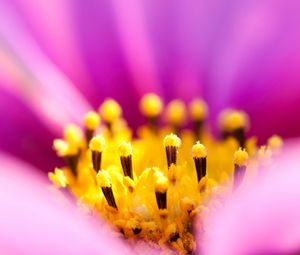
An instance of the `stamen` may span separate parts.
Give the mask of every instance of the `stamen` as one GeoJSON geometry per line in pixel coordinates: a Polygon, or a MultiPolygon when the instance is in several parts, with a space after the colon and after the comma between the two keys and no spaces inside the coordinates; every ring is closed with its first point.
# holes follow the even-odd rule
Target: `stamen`
{"type": "Polygon", "coordinates": [[[111,99],[106,99],[100,107],[99,110],[100,114],[102,117],[102,118],[106,124],[110,132],[112,132],[112,124],[118,119],[119,119],[122,114],[122,109],[118,103],[115,100],[111,99]]]}
{"type": "Polygon", "coordinates": [[[101,187],[102,191],[107,202],[109,206],[114,207],[112,208],[118,209],[116,204],[112,189],[112,187],[110,177],[107,171],[105,170],[101,170],[103,171],[99,171],[96,178],[97,178],[98,185],[101,187]]]}
{"type": "Polygon", "coordinates": [[[283,145],[283,141],[281,137],[277,135],[273,135],[273,136],[269,138],[267,143],[269,148],[274,152],[277,153],[281,149],[283,145]]]}
{"type": "Polygon", "coordinates": [[[83,137],[82,130],[77,125],[73,124],[69,124],[65,127],[64,132],[64,137],[67,142],[68,142],[70,146],[75,147],[82,147],[83,143],[83,137]]]}
{"type": "Polygon", "coordinates": [[[93,111],[91,111],[87,113],[84,118],[84,125],[86,129],[86,134],[85,132],[86,137],[86,141],[88,145],[89,143],[92,138],[94,134],[94,132],[99,125],[100,123],[100,119],[99,115],[95,112],[93,111]]]}
{"type": "Polygon", "coordinates": [[[201,99],[194,99],[189,105],[189,110],[192,121],[193,119],[194,126],[194,130],[196,138],[196,139],[200,139],[203,131],[203,126],[204,122],[208,115],[208,108],[206,102],[201,99]]]}
{"type": "MultiPolygon", "coordinates": [[[[66,163],[75,177],[77,176],[77,168],[79,160],[80,155],[80,151],[76,146],[76,145],[71,144],[61,139],[55,139],[53,143],[53,146],[56,151],[58,156],[63,157],[66,163]]],[[[69,139],[74,142],[74,140],[69,139]]]]}
{"type": "Polygon", "coordinates": [[[79,153],[75,155],[71,155],[65,156],[65,160],[67,164],[71,170],[74,176],[77,177],[77,171],[78,173],[77,169],[79,161],[80,154],[79,153]]]}
{"type": "Polygon", "coordinates": [[[245,150],[240,148],[239,150],[235,152],[234,157],[234,182],[233,186],[235,190],[241,183],[244,177],[246,170],[248,158],[248,154],[245,150]]]}
{"type": "Polygon", "coordinates": [[[120,158],[123,171],[124,172],[124,176],[128,176],[132,179],[133,179],[132,160],[132,147],[130,142],[122,142],[119,147],[120,158]]]}
{"type": "Polygon", "coordinates": [[[151,130],[157,132],[157,123],[158,117],[161,113],[163,109],[163,103],[160,97],[155,94],[151,93],[150,93],[143,96],[140,102],[140,110],[145,117],[147,117],[148,121],[148,124],[151,130]]]}
{"type": "MultiPolygon", "coordinates": [[[[165,249],[171,249],[171,253],[176,250],[181,254],[197,253],[193,236],[193,225],[195,216],[199,214],[200,221],[208,216],[217,208],[223,204],[224,193],[228,191],[227,182],[234,167],[233,182],[233,191],[242,184],[252,180],[244,177],[247,170],[248,154],[244,148],[246,144],[251,160],[251,174],[260,174],[261,164],[269,164],[282,146],[282,139],[276,135],[270,138],[266,146],[258,148],[255,137],[246,140],[245,133],[248,127],[248,117],[244,112],[231,109],[224,111],[221,117],[221,128],[224,138],[234,137],[225,142],[215,139],[209,129],[203,129],[208,116],[208,109],[206,103],[200,99],[196,99],[189,104],[189,115],[195,127],[194,134],[189,131],[181,132],[180,138],[175,133],[179,133],[187,117],[185,103],[180,100],[173,100],[167,105],[165,115],[167,123],[174,133],[166,134],[166,129],[159,126],[157,122],[163,110],[163,103],[160,97],[154,94],[148,94],[140,101],[140,109],[149,122],[148,126],[138,129],[138,139],[133,136],[134,131],[127,124],[126,120],[122,118],[122,110],[118,103],[112,99],[106,99],[99,109],[99,113],[91,111],[84,116],[83,129],[73,124],[65,126],[63,139],[54,140],[53,146],[59,156],[66,160],[67,165],[61,169],[56,168],[54,172],[49,174],[49,178],[55,186],[63,191],[68,191],[77,198],[80,204],[87,204],[85,208],[101,215],[118,229],[131,243],[148,242],[153,242],[165,249]],[[98,130],[100,115],[107,127],[98,130]],[[165,156],[167,163],[168,169],[164,165],[165,156]],[[236,152],[238,142],[241,148],[236,152]],[[164,136],[163,147],[160,140],[164,136]],[[180,147],[180,160],[177,158],[180,147]],[[118,164],[118,155],[122,164],[118,164]],[[156,164],[164,169],[154,167],[156,164]],[[161,153],[165,149],[166,156],[161,153]],[[198,141],[204,141],[205,146],[198,141]],[[133,163],[133,149],[135,153],[133,163]],[[234,162],[230,159],[234,155],[234,162]],[[100,170],[104,167],[109,170],[100,170]],[[100,135],[96,133],[104,131],[100,135]]],[[[206,225],[200,222],[201,226],[199,235],[208,230],[206,225]]]]}
{"type": "Polygon", "coordinates": [[[58,168],[55,168],[54,174],[53,172],[49,172],[48,175],[49,179],[58,187],[66,188],[68,184],[68,181],[65,175],[63,170],[58,168]]]}
{"type": "Polygon", "coordinates": [[[193,147],[192,150],[195,166],[197,173],[197,178],[198,182],[200,181],[202,177],[206,176],[207,155],[207,150],[205,146],[198,141],[197,142],[193,147]]]}
{"type": "Polygon", "coordinates": [[[246,140],[245,133],[249,125],[249,120],[248,116],[245,112],[229,109],[225,109],[220,115],[220,123],[223,133],[222,135],[224,139],[225,139],[230,136],[234,137],[239,143],[239,147],[245,148],[245,144],[246,140]]]}
{"type": "Polygon", "coordinates": [[[195,202],[192,199],[188,197],[185,197],[180,200],[180,207],[183,212],[189,215],[193,212],[196,206],[195,202]]]}
{"type": "Polygon", "coordinates": [[[173,129],[175,133],[178,133],[181,126],[184,122],[186,118],[186,108],[184,102],[176,99],[176,100],[171,101],[167,106],[166,109],[166,119],[173,129]]]}
{"type": "Polygon", "coordinates": [[[98,135],[91,139],[91,140],[89,144],[89,147],[92,153],[92,160],[93,168],[97,173],[101,168],[102,152],[104,151],[106,146],[104,137],[100,135],[98,135]]]}
{"type": "Polygon", "coordinates": [[[168,183],[168,179],[162,175],[157,178],[155,186],[155,190],[156,200],[159,210],[162,210],[167,209],[167,195],[168,183]]]}
{"type": "Polygon", "coordinates": [[[165,232],[167,237],[168,237],[168,241],[172,243],[172,242],[176,242],[180,237],[180,235],[178,231],[175,223],[173,223],[169,225],[168,226],[165,232]]]}
{"type": "Polygon", "coordinates": [[[170,168],[171,164],[172,164],[176,165],[177,159],[178,148],[179,148],[181,144],[181,140],[178,136],[171,133],[164,138],[164,148],[165,146],[167,160],[168,168],[170,168]]]}

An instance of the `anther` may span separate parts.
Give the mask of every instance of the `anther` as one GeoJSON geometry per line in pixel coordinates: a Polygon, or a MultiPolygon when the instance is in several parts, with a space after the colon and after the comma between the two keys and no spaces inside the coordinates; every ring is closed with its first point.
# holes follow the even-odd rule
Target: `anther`
{"type": "Polygon", "coordinates": [[[119,149],[120,159],[121,163],[124,174],[124,176],[128,176],[132,179],[133,179],[132,160],[132,147],[130,142],[123,142],[119,145],[119,149]]]}
{"type": "Polygon", "coordinates": [[[177,160],[177,156],[178,150],[181,144],[181,139],[177,136],[172,133],[164,137],[164,148],[165,146],[167,160],[168,168],[170,168],[171,164],[177,165],[176,164],[177,160]]]}
{"type": "Polygon", "coordinates": [[[244,112],[230,109],[226,109],[221,113],[220,118],[220,123],[222,131],[222,135],[224,139],[225,139],[230,136],[234,137],[239,143],[240,147],[245,148],[246,137],[245,136],[246,131],[248,128],[249,124],[249,120],[248,115],[244,112]]]}
{"type": "Polygon", "coordinates": [[[234,153],[234,181],[233,188],[236,189],[241,183],[244,177],[246,171],[248,158],[248,154],[245,150],[240,148],[239,150],[234,153]]]}
{"type": "Polygon", "coordinates": [[[205,101],[201,99],[194,99],[189,105],[189,110],[192,121],[193,120],[195,136],[196,136],[196,139],[200,139],[202,134],[204,122],[208,115],[208,107],[205,101]]]}
{"type": "Polygon", "coordinates": [[[77,168],[79,160],[80,155],[80,151],[78,147],[69,143],[64,140],[60,139],[55,139],[53,143],[53,147],[56,151],[58,156],[62,157],[65,161],[71,171],[76,178],[77,175],[77,168]]]}
{"type": "Polygon", "coordinates": [[[85,130],[86,141],[88,145],[90,141],[94,135],[94,133],[97,127],[98,127],[100,123],[100,119],[99,114],[93,111],[89,111],[84,117],[84,124],[86,131],[85,130]]]}
{"type": "Polygon", "coordinates": [[[197,174],[197,180],[198,182],[202,179],[201,178],[206,176],[207,160],[207,148],[202,144],[198,141],[197,142],[192,148],[192,152],[196,170],[197,174]]]}
{"type": "Polygon", "coordinates": [[[144,116],[148,119],[148,124],[151,129],[156,132],[157,132],[157,125],[158,117],[161,113],[163,109],[163,103],[160,97],[155,94],[151,93],[150,93],[143,96],[140,102],[140,110],[144,116]]]}
{"type": "Polygon", "coordinates": [[[159,210],[162,210],[167,209],[167,195],[168,183],[168,179],[164,176],[162,175],[158,177],[155,184],[155,190],[156,200],[159,210]]]}
{"type": "Polygon", "coordinates": [[[104,150],[106,146],[104,137],[100,135],[98,135],[94,137],[90,140],[89,147],[92,153],[92,159],[93,169],[97,172],[101,169],[102,153],[104,150]]]}
{"type": "Polygon", "coordinates": [[[122,114],[122,109],[118,103],[115,100],[111,99],[106,99],[100,107],[99,110],[101,116],[110,131],[111,133],[112,131],[112,125],[122,114]]]}
{"type": "Polygon", "coordinates": [[[177,133],[184,122],[186,117],[186,108],[184,102],[181,100],[176,99],[176,100],[171,101],[166,107],[166,119],[173,129],[175,133],[177,133]]]}
{"type": "Polygon", "coordinates": [[[100,171],[99,171],[96,178],[97,178],[97,182],[98,184],[101,188],[105,198],[109,206],[114,207],[112,208],[118,209],[116,204],[112,188],[110,177],[107,171],[106,170],[102,170],[100,171]]]}

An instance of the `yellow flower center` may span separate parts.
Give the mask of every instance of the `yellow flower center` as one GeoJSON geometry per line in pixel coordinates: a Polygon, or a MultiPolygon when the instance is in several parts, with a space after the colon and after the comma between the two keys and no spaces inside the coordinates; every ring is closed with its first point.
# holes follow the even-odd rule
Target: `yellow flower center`
{"type": "Polygon", "coordinates": [[[83,128],[73,124],[68,125],[65,130],[63,139],[56,139],[53,146],[59,157],[65,158],[66,166],[49,173],[49,178],[57,187],[67,189],[78,199],[78,205],[84,205],[104,218],[113,225],[128,239],[138,242],[143,239],[151,244],[185,253],[193,252],[196,246],[193,234],[193,225],[196,214],[202,217],[209,214],[211,208],[219,206],[223,199],[216,198],[225,193],[234,191],[255,177],[259,165],[277,153],[282,145],[282,139],[278,136],[271,137],[265,147],[257,148],[255,137],[246,139],[246,132],[249,126],[249,118],[245,112],[232,109],[223,111],[220,117],[222,139],[215,138],[210,132],[206,121],[208,114],[208,107],[202,99],[195,99],[189,105],[189,115],[194,126],[194,130],[182,129],[183,125],[187,120],[186,107],[183,101],[175,100],[168,104],[164,112],[162,100],[156,95],[148,94],[141,100],[140,107],[141,111],[148,120],[147,124],[139,128],[137,138],[132,136],[132,131],[122,117],[122,109],[116,101],[108,99],[100,106],[99,111],[104,122],[100,124],[100,116],[95,112],[88,112],[83,119],[83,128]],[[156,120],[165,112],[166,126],[158,126],[156,120]]]}

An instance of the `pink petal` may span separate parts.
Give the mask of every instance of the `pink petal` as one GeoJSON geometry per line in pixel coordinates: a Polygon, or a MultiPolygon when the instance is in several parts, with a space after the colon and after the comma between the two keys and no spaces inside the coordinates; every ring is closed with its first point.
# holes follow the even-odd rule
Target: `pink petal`
{"type": "Polygon", "coordinates": [[[300,139],[297,142],[290,145],[269,169],[260,169],[266,173],[261,179],[255,180],[250,186],[236,192],[226,203],[225,207],[218,212],[212,217],[208,223],[208,230],[204,247],[204,254],[289,254],[300,250],[300,199],[300,190],[299,186],[300,180],[300,173],[299,169],[300,163],[299,157],[300,147],[300,139]]]}
{"type": "Polygon", "coordinates": [[[8,82],[0,85],[15,93],[25,100],[26,102],[38,116],[48,124],[50,128],[60,127],[64,124],[71,121],[80,121],[84,113],[91,108],[89,104],[84,97],[74,86],[70,81],[46,56],[32,37],[26,30],[17,16],[5,3],[1,3],[0,14],[0,35],[6,40],[1,42],[6,46],[0,48],[0,57],[1,75],[7,78],[8,82]]]}
{"type": "Polygon", "coordinates": [[[0,244],[1,254],[110,254],[132,254],[129,249],[118,237],[113,237],[110,229],[100,220],[93,219],[83,215],[72,205],[68,201],[47,188],[48,182],[40,176],[34,173],[32,167],[21,162],[17,162],[15,158],[0,154],[1,169],[0,182],[0,222],[1,226],[0,231],[0,244]]]}

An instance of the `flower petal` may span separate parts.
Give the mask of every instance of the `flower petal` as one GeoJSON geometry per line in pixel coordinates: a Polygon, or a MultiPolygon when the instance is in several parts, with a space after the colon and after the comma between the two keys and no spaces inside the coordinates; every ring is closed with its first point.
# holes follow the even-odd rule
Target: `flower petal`
{"type": "Polygon", "coordinates": [[[0,153],[1,170],[0,181],[0,202],[1,200],[0,217],[1,226],[0,233],[0,240],[1,252],[4,254],[104,254],[132,254],[129,248],[117,237],[113,237],[110,229],[104,223],[99,220],[82,215],[76,208],[65,199],[46,188],[48,184],[45,179],[35,173],[31,166],[16,161],[16,159],[0,153]]]}
{"type": "Polygon", "coordinates": [[[300,250],[300,220],[299,216],[300,210],[300,201],[299,203],[300,190],[299,185],[300,181],[299,160],[300,142],[299,140],[283,151],[283,156],[277,159],[271,167],[266,169],[261,169],[261,171],[266,171],[262,178],[256,180],[244,189],[237,192],[226,202],[225,207],[217,212],[208,222],[209,231],[206,237],[204,245],[204,254],[290,254],[300,250]]]}
{"type": "Polygon", "coordinates": [[[85,112],[91,108],[89,104],[69,80],[48,58],[42,51],[30,34],[26,30],[22,24],[22,22],[9,6],[1,2],[0,15],[0,36],[2,37],[0,51],[1,58],[0,59],[1,73],[9,82],[1,82],[0,86],[4,87],[10,91],[15,93],[23,99],[41,119],[45,121],[50,128],[59,128],[64,124],[71,121],[80,121],[85,112]]]}

